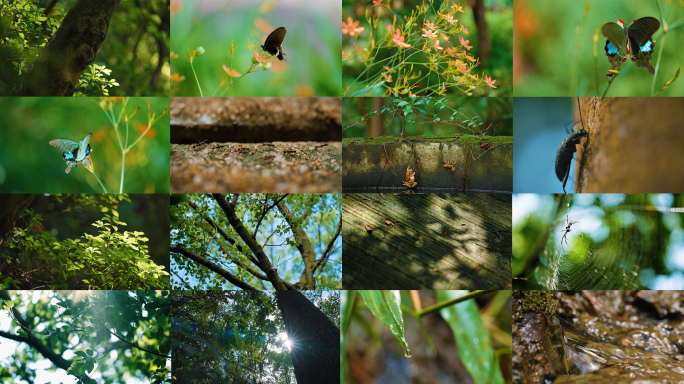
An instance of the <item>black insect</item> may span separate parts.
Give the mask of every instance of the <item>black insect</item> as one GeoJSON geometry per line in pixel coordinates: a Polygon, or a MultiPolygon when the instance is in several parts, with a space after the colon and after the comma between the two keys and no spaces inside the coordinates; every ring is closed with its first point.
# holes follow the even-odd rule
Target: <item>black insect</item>
{"type": "MultiPolygon", "coordinates": [[[[555,163],[555,169],[558,179],[563,182],[563,192],[565,193],[565,187],[570,171],[572,158],[576,150],[576,145],[580,143],[581,138],[589,135],[583,128],[575,132],[570,132],[568,136],[561,142],[558,148],[555,163]]],[[[581,115],[581,109],[580,112],[580,120],[582,120],[581,115]]],[[[579,98],[578,100],[578,109],[579,107],[579,98]]]]}
{"type": "Polygon", "coordinates": [[[284,38],[286,34],[286,29],[283,27],[279,27],[269,34],[261,48],[270,54],[278,57],[278,59],[282,61],[284,58],[284,54],[282,49],[282,45],[284,38]]]}
{"type": "Polygon", "coordinates": [[[577,223],[579,223],[575,221],[569,222],[569,218],[566,214],[566,225],[564,230],[561,231],[564,232],[563,236],[561,240],[561,247],[564,240],[567,246],[568,243],[567,240],[567,234],[572,230],[570,229],[572,225],[577,223]]]}

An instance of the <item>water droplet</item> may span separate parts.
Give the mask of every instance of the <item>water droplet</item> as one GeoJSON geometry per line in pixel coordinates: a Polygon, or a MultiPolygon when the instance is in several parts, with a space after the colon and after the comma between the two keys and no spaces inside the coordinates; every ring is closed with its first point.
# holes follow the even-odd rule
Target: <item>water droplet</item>
{"type": "Polygon", "coordinates": [[[405,351],[405,356],[406,358],[410,358],[412,355],[411,351],[408,347],[405,351]]]}

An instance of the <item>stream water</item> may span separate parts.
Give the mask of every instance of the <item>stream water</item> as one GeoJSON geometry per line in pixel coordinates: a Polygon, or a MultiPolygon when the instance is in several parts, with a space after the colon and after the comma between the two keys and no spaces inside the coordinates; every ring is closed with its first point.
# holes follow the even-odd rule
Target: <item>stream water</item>
{"type": "Polygon", "coordinates": [[[671,296],[664,297],[650,296],[647,301],[639,297],[638,291],[612,291],[625,293],[605,294],[610,291],[583,291],[581,295],[589,295],[593,303],[592,313],[586,312],[586,305],[576,306],[585,300],[574,297],[562,296],[560,314],[569,371],[568,375],[558,375],[552,384],[575,383],[660,383],[684,383],[684,318],[681,313],[683,296],[674,298],[675,302],[670,302],[671,296]],[[667,310],[655,310],[655,307],[662,304],[669,305],[667,310]],[[665,301],[659,304],[652,300],[665,301]],[[568,318],[568,314],[578,315],[568,318]]]}

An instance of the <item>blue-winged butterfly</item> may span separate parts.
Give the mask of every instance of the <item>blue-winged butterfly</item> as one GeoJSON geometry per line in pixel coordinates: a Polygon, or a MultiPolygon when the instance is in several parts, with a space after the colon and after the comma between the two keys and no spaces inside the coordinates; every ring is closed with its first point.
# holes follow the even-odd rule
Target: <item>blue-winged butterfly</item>
{"type": "Polygon", "coordinates": [[[52,139],[49,144],[59,149],[63,152],[63,158],[66,162],[67,166],[65,172],[69,173],[72,167],[74,168],[83,162],[86,167],[90,167],[90,155],[92,151],[90,147],[89,142],[93,133],[89,133],[81,142],[79,142],[64,138],[52,139]]]}
{"type": "Polygon", "coordinates": [[[631,50],[631,59],[637,67],[646,67],[651,75],[655,74],[655,70],[650,63],[651,55],[654,50],[655,43],[652,39],[652,35],[659,29],[660,23],[655,17],[645,17],[634,21],[629,27],[624,27],[624,22],[618,18],[618,23],[604,23],[601,30],[603,34],[607,39],[605,48],[611,67],[607,74],[608,79],[613,76],[613,71],[621,68],[631,50]]]}

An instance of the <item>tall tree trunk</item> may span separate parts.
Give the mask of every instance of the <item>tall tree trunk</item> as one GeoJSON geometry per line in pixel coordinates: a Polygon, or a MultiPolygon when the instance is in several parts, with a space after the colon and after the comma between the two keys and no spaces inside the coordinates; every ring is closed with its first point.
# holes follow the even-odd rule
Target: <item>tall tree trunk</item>
{"type": "Polygon", "coordinates": [[[482,63],[482,68],[487,67],[489,58],[490,58],[491,46],[488,37],[488,31],[485,16],[485,6],[483,0],[471,0],[470,4],[473,10],[473,17],[476,25],[479,45],[479,57],[482,63]]]}
{"type": "Polygon", "coordinates": [[[106,36],[111,19],[118,5],[121,0],[77,0],[64,18],[59,28],[51,38],[34,65],[33,69],[27,74],[26,83],[20,93],[24,96],[72,96],[79,79],[87,67],[93,62],[98,51],[106,36]]]}
{"type": "Polygon", "coordinates": [[[293,343],[291,353],[296,378],[298,384],[340,383],[340,331],[322,312],[301,293],[297,291],[276,291],[277,304],[281,312],[288,336],[293,343]]]}

